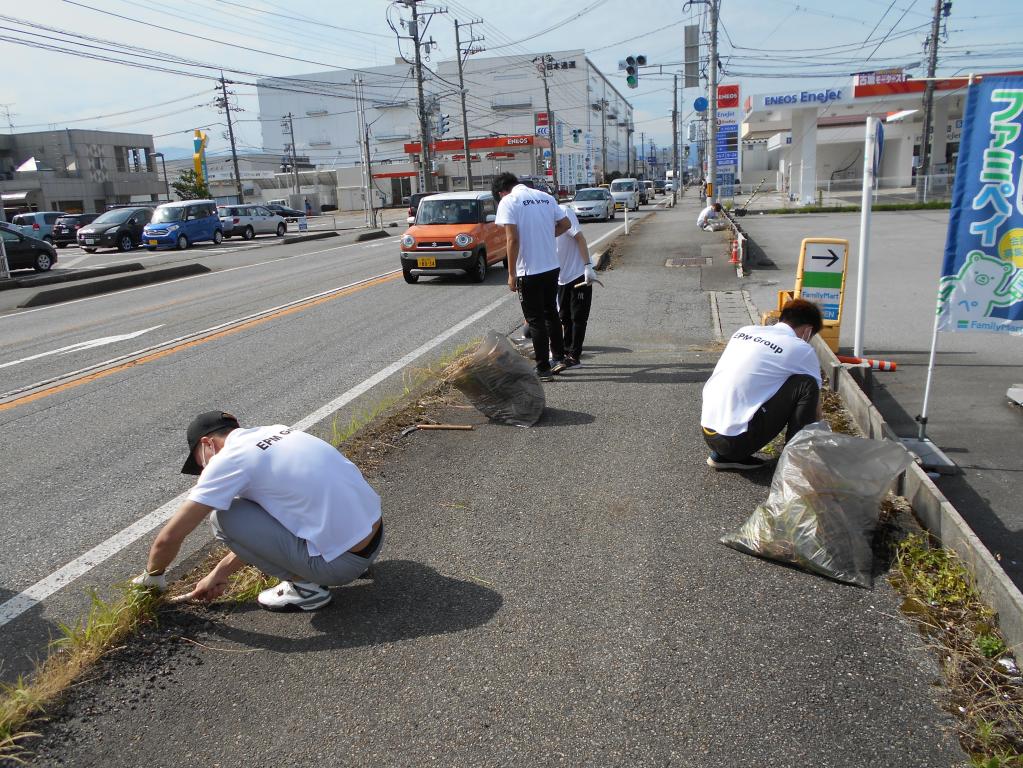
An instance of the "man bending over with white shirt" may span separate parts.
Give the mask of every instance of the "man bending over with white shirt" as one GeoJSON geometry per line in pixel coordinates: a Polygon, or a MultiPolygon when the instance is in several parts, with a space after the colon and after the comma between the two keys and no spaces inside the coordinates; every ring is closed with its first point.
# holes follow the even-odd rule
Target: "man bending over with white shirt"
{"type": "Polygon", "coordinates": [[[195,487],[157,536],[150,550],[146,571],[133,581],[137,584],[165,590],[164,571],[175,559],[186,536],[209,514],[214,534],[230,551],[185,598],[209,602],[225,592],[229,576],[248,563],[282,582],[262,592],[257,599],[261,606],[272,611],[318,610],[332,600],[328,586],[339,586],[360,578],[379,555],[383,533],[380,499],[357,468],[329,443],[281,424],[243,429],[233,415],[218,410],[198,415],[187,428],[189,454],[181,473],[200,476],[195,487]]]}
{"type": "Polygon", "coordinates": [[[750,470],[764,467],[765,461],[752,455],[769,443],[785,428],[787,441],[805,426],[821,418],[820,396],[821,378],[819,360],[809,340],[822,329],[823,322],[820,310],[814,303],[795,298],[782,309],[779,322],[773,326],[747,326],[734,333],[704,388],[701,420],[703,436],[711,451],[706,464],[717,470],[731,469],[750,470]]]}

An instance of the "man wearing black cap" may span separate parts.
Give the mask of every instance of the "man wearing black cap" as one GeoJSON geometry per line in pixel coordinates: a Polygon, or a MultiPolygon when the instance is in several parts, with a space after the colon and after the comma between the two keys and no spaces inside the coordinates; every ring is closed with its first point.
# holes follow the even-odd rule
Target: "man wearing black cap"
{"type": "Polygon", "coordinates": [[[211,601],[226,591],[229,576],[248,563],[281,580],[280,585],[263,591],[257,599],[262,607],[272,611],[315,610],[331,602],[329,587],[342,585],[361,577],[379,554],[383,533],[379,497],[354,465],[335,448],[320,439],[282,424],[244,429],[230,412],[212,411],[198,415],[187,428],[189,453],[181,472],[200,476],[193,490],[157,536],[151,548],[146,571],[134,580],[137,584],[165,589],[164,571],[173,562],[184,540],[208,514],[216,538],[231,550],[194,588],[186,598],[211,601]]]}

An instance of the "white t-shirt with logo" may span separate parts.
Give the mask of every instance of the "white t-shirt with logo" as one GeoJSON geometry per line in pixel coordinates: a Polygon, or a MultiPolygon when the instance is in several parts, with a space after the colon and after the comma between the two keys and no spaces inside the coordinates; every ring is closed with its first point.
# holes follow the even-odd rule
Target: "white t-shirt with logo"
{"type": "Polygon", "coordinates": [[[516,266],[516,276],[538,274],[559,268],[554,230],[556,223],[566,216],[553,196],[518,183],[499,203],[495,223],[499,225],[513,224],[517,226],[519,239],[519,250],[516,266]]]}
{"type": "Polygon", "coordinates": [[[697,220],[697,224],[699,227],[703,227],[709,219],[715,219],[719,217],[712,204],[704,208],[699,215],[697,220]]]}
{"type": "Polygon", "coordinates": [[[320,556],[329,561],[346,552],[371,533],[373,524],[381,517],[380,498],[363,477],[359,469],[332,446],[316,437],[281,424],[231,431],[222,449],[211,459],[188,496],[189,500],[220,510],[227,509],[236,496],[257,503],[292,533],[306,541],[310,557],[320,556]]]}
{"type": "Polygon", "coordinates": [[[568,230],[556,238],[557,254],[560,268],[558,281],[560,285],[568,285],[584,274],[584,263],[581,259],[580,249],[575,237],[581,231],[577,216],[568,206],[562,205],[560,207],[568,218],[571,226],[568,230]]]}
{"type": "Polygon", "coordinates": [[[760,407],[775,394],[790,376],[800,374],[812,375],[821,385],[820,363],[812,346],[796,336],[792,328],[783,322],[772,326],[747,326],[740,329],[732,336],[703,391],[701,426],[725,436],[736,436],[745,432],[750,421],[760,407]]]}

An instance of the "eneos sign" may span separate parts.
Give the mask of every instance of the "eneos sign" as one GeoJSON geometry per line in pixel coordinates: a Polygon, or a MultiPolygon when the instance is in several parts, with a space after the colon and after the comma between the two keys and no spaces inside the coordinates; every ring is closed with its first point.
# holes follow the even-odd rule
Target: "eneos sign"
{"type": "Polygon", "coordinates": [[[797,93],[764,96],[764,106],[776,106],[802,104],[820,104],[843,100],[843,89],[827,89],[819,91],[801,91],[797,93]]]}

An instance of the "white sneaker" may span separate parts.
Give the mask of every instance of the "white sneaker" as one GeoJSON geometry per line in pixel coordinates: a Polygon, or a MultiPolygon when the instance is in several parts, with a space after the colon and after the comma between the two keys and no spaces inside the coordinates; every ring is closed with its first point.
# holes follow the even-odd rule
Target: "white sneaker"
{"type": "Polygon", "coordinates": [[[258,595],[258,602],[265,609],[276,612],[295,611],[313,611],[325,606],[332,600],[332,596],[327,587],[304,581],[283,581],[276,586],[263,591],[258,595]]]}

